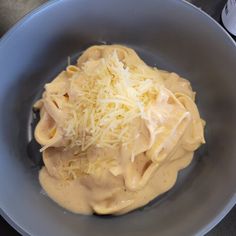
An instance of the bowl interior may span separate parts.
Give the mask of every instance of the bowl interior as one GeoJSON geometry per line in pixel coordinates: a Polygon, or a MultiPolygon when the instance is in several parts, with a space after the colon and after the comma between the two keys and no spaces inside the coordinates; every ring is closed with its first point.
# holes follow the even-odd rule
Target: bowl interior
{"type": "Polygon", "coordinates": [[[85,1],[64,0],[53,1],[26,17],[3,38],[0,44],[0,65],[1,75],[0,98],[0,148],[1,152],[0,175],[0,202],[2,213],[19,231],[33,235],[102,235],[136,235],[189,235],[205,233],[219,221],[233,205],[236,199],[236,174],[235,170],[236,162],[235,128],[236,112],[235,78],[236,72],[236,47],[224,30],[202,12],[182,1],[162,0],[139,1],[128,0],[123,4],[119,1],[100,0],[99,4],[95,0],[85,1]],[[66,66],[68,55],[74,60],[89,45],[118,43],[133,47],[149,65],[175,72],[188,79],[197,93],[197,102],[201,115],[206,121],[206,144],[196,154],[193,163],[181,173],[174,188],[145,207],[120,217],[105,216],[107,217],[75,215],[64,210],[53,202],[42,192],[38,182],[38,171],[42,163],[37,144],[33,139],[32,132],[34,126],[32,108],[32,104],[40,97],[45,83],[51,80],[66,66]]]}

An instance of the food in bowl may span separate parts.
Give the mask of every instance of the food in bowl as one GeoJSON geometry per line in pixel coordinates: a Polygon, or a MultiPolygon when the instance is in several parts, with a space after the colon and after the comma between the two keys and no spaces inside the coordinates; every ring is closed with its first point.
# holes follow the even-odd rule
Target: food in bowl
{"type": "Polygon", "coordinates": [[[101,214],[123,214],[145,205],[159,195],[167,191],[175,184],[178,172],[190,164],[195,150],[204,142],[204,127],[205,123],[200,117],[198,109],[195,103],[195,95],[188,81],[175,74],[153,68],[145,64],[131,48],[119,45],[104,45],[89,47],[78,59],[76,65],[70,65],[51,82],[46,85],[41,99],[35,103],[34,107],[40,111],[40,119],[35,129],[35,138],[42,147],[42,151],[44,166],[40,171],[39,178],[42,187],[53,200],[63,207],[75,213],[88,214],[96,213],[101,214]]]}

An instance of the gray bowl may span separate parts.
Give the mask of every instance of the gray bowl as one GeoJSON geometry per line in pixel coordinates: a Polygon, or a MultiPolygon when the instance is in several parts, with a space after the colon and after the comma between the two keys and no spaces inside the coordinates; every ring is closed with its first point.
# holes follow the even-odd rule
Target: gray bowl
{"type": "Polygon", "coordinates": [[[235,122],[236,118],[236,46],[224,30],[208,16],[193,6],[182,1],[162,0],[137,1],[133,0],[120,1],[102,0],[61,0],[48,3],[25,17],[3,37],[0,43],[0,69],[1,73],[0,86],[0,193],[1,213],[14,228],[26,235],[56,235],[107,236],[125,235],[129,236],[160,235],[202,235],[218,223],[233,206],[236,201],[236,146],[235,142],[236,136],[235,122]],[[198,103],[202,117],[207,121],[206,136],[207,144],[196,153],[194,161],[190,166],[180,173],[177,183],[174,188],[145,207],[120,217],[82,216],[67,212],[52,201],[42,192],[38,180],[38,171],[42,163],[37,144],[32,137],[32,131],[35,124],[31,107],[41,93],[45,82],[49,81],[66,66],[68,55],[74,60],[87,46],[103,43],[119,43],[133,47],[148,64],[176,72],[189,79],[197,93],[198,103]]]}

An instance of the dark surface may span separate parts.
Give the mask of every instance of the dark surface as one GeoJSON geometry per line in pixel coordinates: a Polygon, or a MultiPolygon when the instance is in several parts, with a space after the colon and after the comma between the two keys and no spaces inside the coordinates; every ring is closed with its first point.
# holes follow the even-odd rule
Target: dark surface
{"type": "MultiPolygon", "coordinates": [[[[36,1],[30,0],[32,1],[22,0],[11,0],[5,1],[1,0],[0,3],[0,31],[2,35],[8,29],[23,15],[32,9],[46,1],[42,0],[40,1],[36,1]]],[[[236,218],[236,208],[234,208],[219,225],[212,230],[208,235],[236,235],[236,224],[235,226],[236,218]]],[[[225,1],[213,0],[208,0],[203,1],[199,0],[193,1],[192,2],[199,6],[204,10],[214,17],[215,19],[220,20],[220,13],[224,5],[225,1]]],[[[1,232],[5,235],[19,235],[13,229],[2,220],[1,221],[0,228],[1,232]]]]}

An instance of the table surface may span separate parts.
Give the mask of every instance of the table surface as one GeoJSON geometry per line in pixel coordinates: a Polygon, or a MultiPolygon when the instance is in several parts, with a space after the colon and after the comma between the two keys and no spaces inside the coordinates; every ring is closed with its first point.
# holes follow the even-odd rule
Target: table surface
{"type": "MultiPolygon", "coordinates": [[[[46,0],[0,0],[0,37],[13,25],[23,16],[33,9],[48,1],[46,0]]],[[[206,236],[232,236],[236,235],[236,205],[225,218],[213,229],[206,236]]],[[[188,1],[199,7],[206,12],[216,20],[220,23],[220,15],[226,0],[190,0],[188,1]]],[[[0,221],[0,235],[19,236],[19,235],[11,226],[7,224],[5,220],[1,216],[0,221]]],[[[236,37],[233,38],[236,39],[236,37]]]]}

